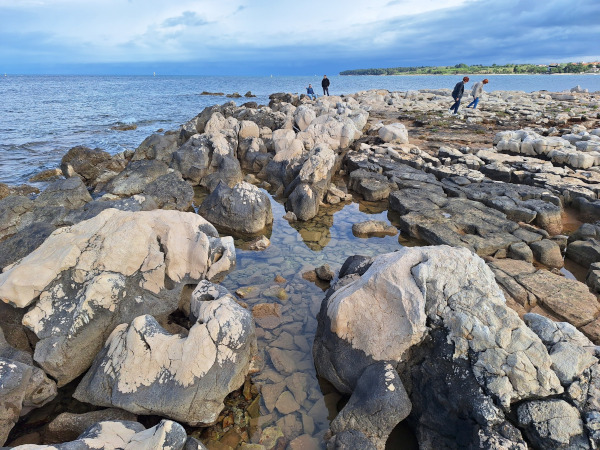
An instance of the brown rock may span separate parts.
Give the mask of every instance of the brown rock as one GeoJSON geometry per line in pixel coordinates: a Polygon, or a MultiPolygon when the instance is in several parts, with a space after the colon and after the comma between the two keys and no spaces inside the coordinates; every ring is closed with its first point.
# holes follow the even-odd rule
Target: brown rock
{"type": "Polygon", "coordinates": [[[276,303],[259,303],[253,307],[252,312],[256,322],[260,328],[272,329],[278,327],[282,323],[281,314],[281,306],[276,303]]]}
{"type": "Polygon", "coordinates": [[[300,409],[300,405],[296,401],[292,393],[288,391],[284,391],[279,397],[277,401],[275,406],[280,413],[285,415],[290,414],[300,409]]]}
{"type": "Polygon", "coordinates": [[[321,448],[318,440],[307,434],[305,434],[296,438],[290,442],[288,449],[291,450],[318,450],[321,448]]]}

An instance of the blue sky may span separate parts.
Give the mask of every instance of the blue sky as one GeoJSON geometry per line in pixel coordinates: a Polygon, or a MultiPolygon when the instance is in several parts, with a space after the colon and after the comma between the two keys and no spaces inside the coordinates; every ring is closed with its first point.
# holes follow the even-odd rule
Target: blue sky
{"type": "Polygon", "coordinates": [[[330,0],[276,1],[252,0],[0,0],[0,72],[12,73],[167,74],[226,75],[312,75],[316,73],[336,73],[345,69],[421,65],[486,64],[516,62],[555,62],[600,60],[600,0],[330,0]]]}

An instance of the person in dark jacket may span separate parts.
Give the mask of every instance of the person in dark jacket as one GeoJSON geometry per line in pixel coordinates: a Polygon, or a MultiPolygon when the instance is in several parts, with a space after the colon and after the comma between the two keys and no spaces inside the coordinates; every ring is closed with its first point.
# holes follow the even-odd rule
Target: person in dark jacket
{"type": "Polygon", "coordinates": [[[328,88],[330,84],[330,80],[328,79],[326,75],[325,74],[322,81],[323,95],[329,96],[329,92],[328,88]]]}
{"type": "Polygon", "coordinates": [[[461,99],[464,94],[464,85],[469,81],[469,77],[464,76],[462,81],[458,82],[455,86],[452,92],[452,96],[455,102],[450,108],[451,112],[453,110],[453,114],[457,114],[460,105],[461,99]]]}

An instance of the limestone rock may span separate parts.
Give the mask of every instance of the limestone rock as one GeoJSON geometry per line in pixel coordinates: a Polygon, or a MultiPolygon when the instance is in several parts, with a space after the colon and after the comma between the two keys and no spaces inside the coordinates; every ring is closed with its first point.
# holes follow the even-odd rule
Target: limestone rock
{"type": "Polygon", "coordinates": [[[394,123],[380,128],[378,133],[380,138],[385,142],[389,142],[402,144],[406,144],[409,142],[408,137],[408,132],[405,126],[401,123],[394,123]]]}
{"type": "Polygon", "coordinates": [[[153,134],[146,139],[137,147],[131,161],[144,160],[144,159],[153,160],[158,160],[163,162],[168,165],[171,163],[173,153],[178,149],[178,139],[176,134],[168,134],[164,135],[158,134],[153,134]]]}
{"type": "Polygon", "coordinates": [[[56,384],[48,378],[42,370],[32,365],[9,359],[0,356],[0,445],[4,444],[10,431],[19,419],[20,415],[24,415],[32,409],[42,406],[54,398],[57,392],[56,384]]]}
{"type": "Polygon", "coordinates": [[[357,430],[372,441],[378,449],[384,449],[388,437],[395,426],[409,415],[412,407],[410,400],[393,366],[389,363],[379,362],[368,367],[361,376],[353,393],[348,402],[331,423],[330,428],[334,434],[349,430],[357,430]]]}
{"type": "Polygon", "coordinates": [[[23,318],[23,323],[38,336],[34,359],[62,385],[77,377],[89,366],[105,340],[117,324],[128,322],[141,314],[151,312],[158,316],[167,315],[176,309],[183,286],[206,278],[213,279],[230,270],[236,264],[232,237],[218,238],[215,228],[196,214],[161,210],[133,213],[107,209],[92,219],[56,231],[36,250],[0,275],[0,299],[20,308],[36,303],[23,318]]]}
{"type": "MultiPolygon", "coordinates": [[[[35,449],[44,450],[67,450],[74,449],[89,450],[102,448],[123,449],[160,449],[183,450],[188,439],[184,428],[178,423],[168,420],[162,420],[159,424],[146,430],[140,423],[127,421],[107,421],[99,422],[89,428],[74,441],[61,444],[34,446],[35,449]]],[[[28,445],[13,447],[20,450],[31,450],[32,446],[28,445]]]]}
{"type": "Polygon", "coordinates": [[[212,223],[222,229],[239,233],[251,234],[259,232],[274,222],[269,197],[257,187],[245,182],[237,184],[233,189],[222,183],[204,200],[199,209],[199,213],[212,223]]]}
{"type": "Polygon", "coordinates": [[[589,239],[585,240],[579,240],[568,243],[566,254],[568,258],[584,267],[589,268],[593,263],[600,262],[600,241],[593,239],[589,239]]]}
{"type": "Polygon", "coordinates": [[[125,167],[127,163],[126,159],[113,156],[106,152],[98,148],[92,149],[82,146],[77,146],[70,149],[63,157],[61,161],[61,170],[65,177],[71,177],[75,174],[82,178],[85,184],[93,188],[99,183],[105,183],[122,171],[125,167]]]}
{"type": "Polygon", "coordinates": [[[75,440],[90,427],[98,422],[111,421],[136,421],[137,417],[133,414],[123,410],[115,408],[106,409],[80,414],[75,414],[67,412],[60,414],[45,427],[44,434],[44,442],[49,443],[61,443],[75,440]]]}
{"type": "Polygon", "coordinates": [[[380,236],[387,235],[394,236],[399,232],[396,228],[390,225],[383,221],[370,220],[365,222],[356,223],[352,225],[352,231],[355,236],[380,236]]]}
{"type": "Polygon", "coordinates": [[[80,207],[93,200],[92,199],[81,179],[77,177],[62,180],[58,180],[50,184],[36,199],[35,203],[39,206],[45,206],[64,207],[68,209],[75,209],[80,207]]]}
{"type": "Polygon", "coordinates": [[[172,335],[161,328],[153,317],[146,315],[137,317],[130,325],[123,324],[116,327],[90,369],[78,386],[74,398],[100,406],[115,406],[137,414],[157,414],[193,425],[214,422],[223,408],[223,400],[228,394],[242,385],[249,369],[250,362],[256,351],[256,339],[251,314],[236,303],[233,297],[227,295],[215,300],[203,302],[200,306],[198,320],[189,331],[188,336],[172,335]]]}
{"type": "Polygon", "coordinates": [[[168,170],[168,166],[164,162],[157,160],[142,160],[130,162],[125,169],[107,183],[105,187],[106,191],[115,195],[122,196],[131,196],[143,192],[145,187],[161,176],[167,174],[168,170]]]}
{"type": "Polygon", "coordinates": [[[559,245],[555,242],[548,239],[543,239],[543,240],[531,243],[530,247],[532,250],[534,258],[541,263],[549,267],[555,268],[559,268],[563,267],[564,263],[559,245]]]}
{"type": "Polygon", "coordinates": [[[454,359],[460,359],[471,353],[472,370],[478,382],[488,390],[507,409],[512,402],[535,396],[563,392],[555,373],[550,369],[551,361],[546,349],[537,336],[525,326],[515,313],[506,307],[503,296],[495,282],[493,274],[480,259],[467,250],[443,247],[405,248],[398,252],[378,256],[360,279],[344,286],[332,294],[322,307],[314,350],[317,370],[342,391],[352,391],[362,365],[367,366],[369,361],[401,361],[407,351],[422,341],[428,332],[425,318],[448,329],[448,339],[454,343],[454,359]],[[373,323],[385,329],[385,333],[373,333],[373,323]],[[345,362],[354,356],[356,360],[350,369],[345,362]],[[502,373],[494,369],[500,364],[504,367],[502,373]],[[461,294],[447,298],[449,292],[461,294]],[[361,352],[367,356],[357,359],[361,352]]]}
{"type": "Polygon", "coordinates": [[[583,449],[591,448],[584,433],[581,417],[576,409],[563,400],[557,400],[535,401],[527,402],[519,406],[518,411],[519,424],[525,429],[525,433],[537,448],[560,448],[583,449]]]}

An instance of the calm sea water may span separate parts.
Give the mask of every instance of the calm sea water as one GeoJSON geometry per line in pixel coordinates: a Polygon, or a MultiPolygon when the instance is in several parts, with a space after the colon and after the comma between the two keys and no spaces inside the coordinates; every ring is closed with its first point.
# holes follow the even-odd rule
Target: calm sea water
{"type": "MultiPolygon", "coordinates": [[[[268,103],[268,95],[275,92],[303,93],[310,82],[319,94],[321,75],[310,77],[187,77],[165,76],[148,77],[136,76],[14,76],[0,77],[0,182],[15,184],[27,182],[28,178],[44,169],[57,167],[63,154],[75,144],[101,148],[111,153],[136,148],[144,138],[159,129],[174,129],[199,113],[207,106],[228,101],[225,97],[201,96],[202,91],[246,94],[247,90],[256,95],[256,99],[236,99],[237,104],[252,100],[264,105],[268,103]],[[136,124],[137,130],[119,131],[110,128],[125,124],[136,124]]],[[[451,88],[459,77],[455,76],[355,76],[349,77],[331,76],[330,94],[342,94],[377,88],[399,91],[432,88],[451,88]]],[[[553,75],[487,76],[490,81],[487,90],[520,90],[528,92],[538,90],[561,91],[579,85],[592,91],[600,91],[600,76],[592,75],[565,76],[553,75]]]]}

